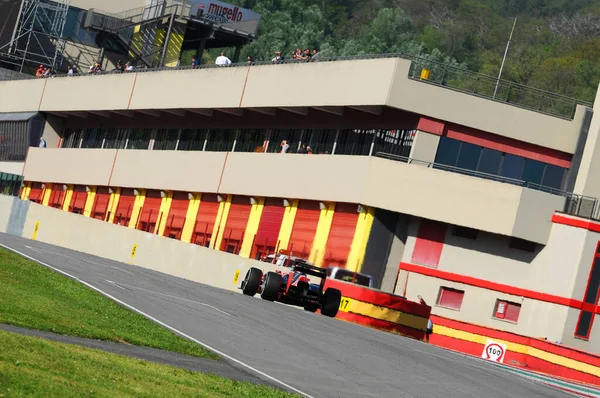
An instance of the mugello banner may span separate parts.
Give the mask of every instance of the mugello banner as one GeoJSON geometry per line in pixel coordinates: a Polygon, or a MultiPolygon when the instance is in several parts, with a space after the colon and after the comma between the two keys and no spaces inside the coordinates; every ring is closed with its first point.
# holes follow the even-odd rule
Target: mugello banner
{"type": "Polygon", "coordinates": [[[219,1],[211,0],[191,0],[191,3],[194,4],[193,15],[199,18],[204,18],[215,22],[226,23],[248,21],[260,19],[260,14],[254,12],[250,10],[219,1]]]}

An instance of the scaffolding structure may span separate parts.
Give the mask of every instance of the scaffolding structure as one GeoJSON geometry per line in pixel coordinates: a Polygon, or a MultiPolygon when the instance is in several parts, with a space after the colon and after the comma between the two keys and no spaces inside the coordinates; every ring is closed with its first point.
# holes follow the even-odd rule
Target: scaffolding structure
{"type": "Polygon", "coordinates": [[[55,70],[62,65],[66,43],[64,35],[64,29],[71,0],[56,0],[52,1],[36,0],[21,0],[20,10],[17,25],[11,41],[0,48],[0,60],[18,67],[21,73],[26,66],[33,66],[44,65],[55,70]]]}

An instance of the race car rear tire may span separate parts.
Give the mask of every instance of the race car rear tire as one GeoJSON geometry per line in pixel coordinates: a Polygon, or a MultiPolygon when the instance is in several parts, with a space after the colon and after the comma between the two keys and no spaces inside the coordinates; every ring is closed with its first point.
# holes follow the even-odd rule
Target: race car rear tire
{"type": "Polygon", "coordinates": [[[321,309],[321,314],[332,318],[336,316],[340,306],[341,300],[342,295],[340,290],[333,288],[327,288],[324,294],[324,300],[323,305],[321,309]]]}
{"type": "Polygon", "coordinates": [[[243,282],[242,283],[242,291],[244,295],[254,296],[258,291],[263,275],[261,270],[252,266],[247,272],[243,282]]]}
{"type": "Polygon", "coordinates": [[[274,272],[268,272],[265,276],[263,281],[263,285],[261,294],[261,298],[268,301],[275,301],[278,297],[282,284],[282,276],[274,272]]]}

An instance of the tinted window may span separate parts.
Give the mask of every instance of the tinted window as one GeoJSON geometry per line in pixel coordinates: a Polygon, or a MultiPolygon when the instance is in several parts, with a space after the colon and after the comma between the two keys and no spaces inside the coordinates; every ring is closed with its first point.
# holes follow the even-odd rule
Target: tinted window
{"type": "Polygon", "coordinates": [[[508,178],[521,179],[524,163],[524,158],[510,154],[504,154],[503,160],[502,164],[501,175],[508,178]]]}
{"type": "Polygon", "coordinates": [[[546,165],[546,169],[544,175],[542,185],[554,188],[560,189],[562,185],[563,177],[565,173],[565,169],[557,166],[551,165],[546,165]]]}
{"type": "Polygon", "coordinates": [[[498,174],[502,157],[502,153],[498,151],[487,148],[484,148],[481,153],[481,157],[478,168],[478,171],[489,174],[496,175],[498,174]]]}
{"type": "Polygon", "coordinates": [[[481,147],[468,143],[463,142],[461,146],[458,158],[457,167],[460,168],[470,170],[477,170],[477,166],[479,162],[479,158],[481,153],[481,147]]]}
{"type": "Polygon", "coordinates": [[[460,146],[460,142],[450,139],[446,137],[441,137],[436,156],[435,163],[438,163],[450,166],[455,166],[457,161],[460,146]]]}
{"type": "Polygon", "coordinates": [[[522,178],[524,181],[536,184],[542,184],[542,178],[544,171],[545,164],[535,160],[526,159],[523,171],[522,178]]]}
{"type": "Polygon", "coordinates": [[[592,266],[592,270],[589,279],[588,285],[584,299],[585,302],[591,304],[596,304],[598,292],[598,290],[600,287],[600,258],[597,257],[594,261],[592,266]]]}
{"type": "Polygon", "coordinates": [[[576,332],[576,336],[583,337],[585,337],[584,338],[588,336],[591,325],[592,317],[592,313],[583,311],[581,314],[578,325],[577,326],[576,332]]]}

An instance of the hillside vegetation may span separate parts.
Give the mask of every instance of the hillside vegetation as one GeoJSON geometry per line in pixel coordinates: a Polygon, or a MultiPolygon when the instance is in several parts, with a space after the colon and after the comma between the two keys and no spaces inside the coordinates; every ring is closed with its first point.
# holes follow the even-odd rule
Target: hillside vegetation
{"type": "Polygon", "coordinates": [[[318,47],[324,56],[346,56],[379,53],[404,53],[421,56],[442,62],[459,64],[471,70],[494,76],[498,74],[506,45],[515,16],[517,23],[503,75],[504,79],[593,102],[600,77],[600,0],[327,0],[229,0],[237,5],[254,10],[263,15],[258,40],[243,50],[242,56],[252,55],[256,60],[271,60],[275,51],[280,50],[288,57],[295,48],[318,47]]]}

